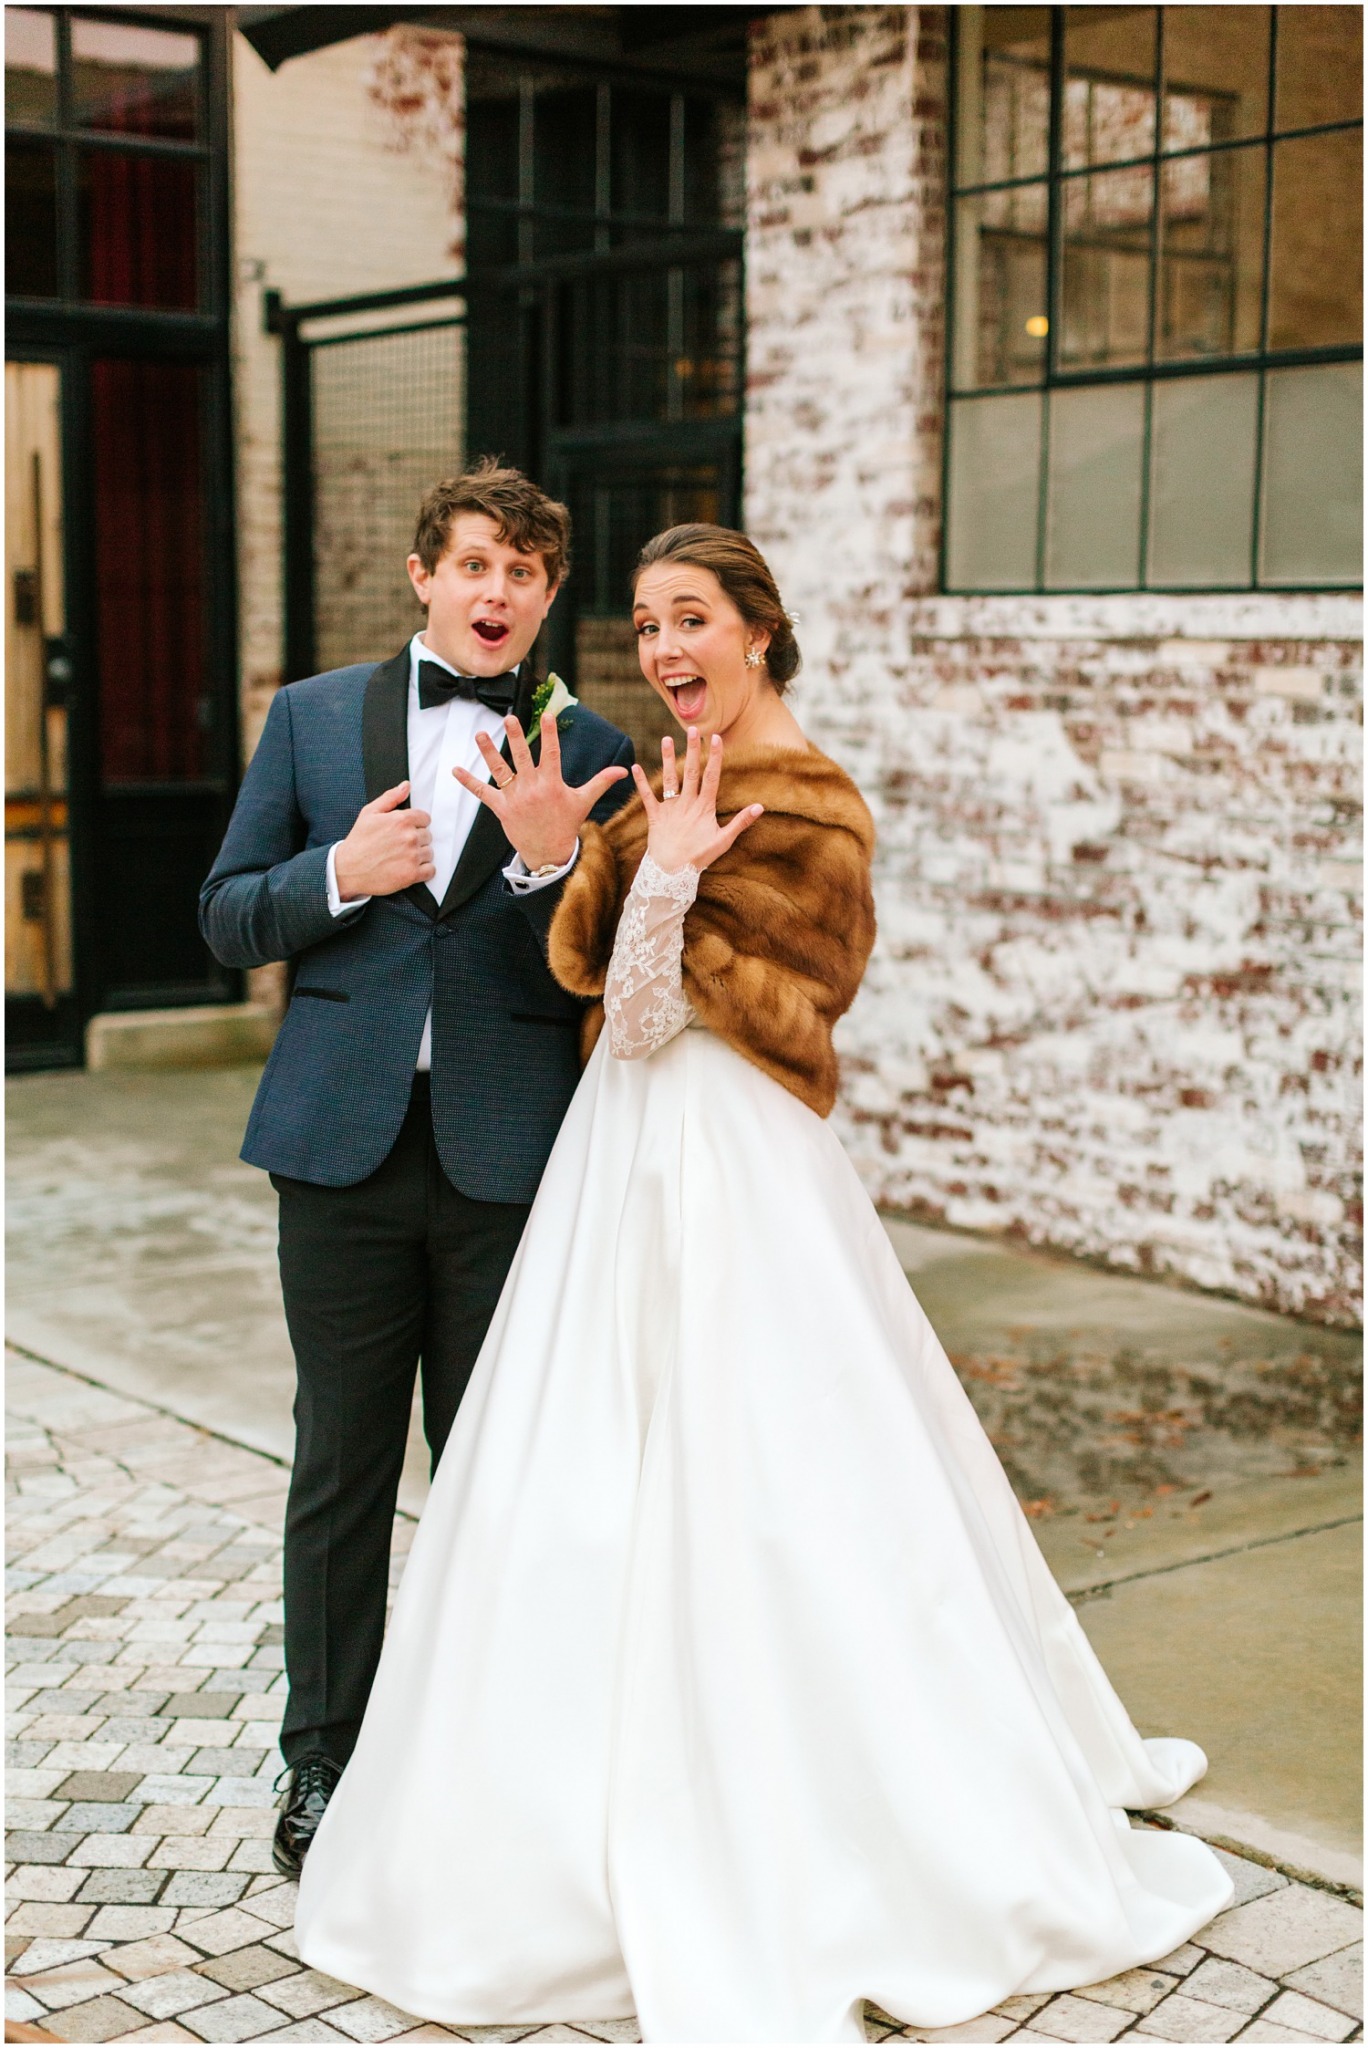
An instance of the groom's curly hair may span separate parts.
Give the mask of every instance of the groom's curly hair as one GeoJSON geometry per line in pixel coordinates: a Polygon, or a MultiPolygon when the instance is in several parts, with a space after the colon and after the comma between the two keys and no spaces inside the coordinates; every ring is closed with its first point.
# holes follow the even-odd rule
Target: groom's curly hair
{"type": "Polygon", "coordinates": [[[462,513],[484,514],[494,522],[498,540],[525,553],[541,555],[551,587],[562,583],[570,567],[570,514],[565,506],[548,495],[520,471],[486,456],[471,470],[432,486],[419,509],[413,548],[429,574],[433,574],[448,545],[452,523],[462,513]]]}

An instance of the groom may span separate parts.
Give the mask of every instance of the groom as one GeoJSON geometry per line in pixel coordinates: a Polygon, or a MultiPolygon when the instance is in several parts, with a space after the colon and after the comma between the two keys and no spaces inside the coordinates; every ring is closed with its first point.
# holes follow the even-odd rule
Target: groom
{"type": "Polygon", "coordinates": [[[549,1153],[579,1077],[579,1004],[556,985],[545,962],[546,935],[586,817],[604,818],[630,794],[631,741],[578,705],[543,720],[522,771],[507,828],[454,778],[454,767],[503,786],[514,779],[506,716],[529,728],[539,688],[528,657],[568,567],[569,514],[518,472],[487,462],[424,499],[408,571],[428,621],[399,655],[301,680],[277,693],[200,904],[201,931],[218,960],[235,968],[291,961],[292,996],[251,1112],[242,1158],[268,1170],[279,1196],[281,1287],[297,1369],[296,1448],[284,1530],[285,1657],[290,1691],[280,1741],[288,1772],[273,1851],[277,1870],[295,1876],[356,1738],[382,1645],[392,1522],[419,1364],[426,1436],[435,1468],[495,1307],[549,1153]]]}

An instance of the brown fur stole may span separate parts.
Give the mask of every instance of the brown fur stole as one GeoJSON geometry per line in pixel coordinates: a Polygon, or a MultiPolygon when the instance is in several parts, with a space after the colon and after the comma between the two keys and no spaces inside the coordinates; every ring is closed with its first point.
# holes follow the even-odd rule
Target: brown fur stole
{"type": "MultiPolygon", "coordinates": [[[[720,822],[758,801],[766,811],[700,878],[699,892],[684,924],[683,984],[701,1022],[824,1117],[831,1112],[838,1085],[832,1028],[854,999],[872,947],[876,928],[869,872],[875,834],[867,806],[846,773],[816,749],[741,749],[726,758],[717,802],[720,822]]],[[[602,997],[619,918],[646,846],[648,821],[636,797],[601,828],[589,823],[581,833],[582,849],[550,928],[550,969],[564,988],[582,997],[602,997]]],[[[581,1043],[586,1060],[603,1026],[602,1000],[587,1013],[581,1043]]]]}

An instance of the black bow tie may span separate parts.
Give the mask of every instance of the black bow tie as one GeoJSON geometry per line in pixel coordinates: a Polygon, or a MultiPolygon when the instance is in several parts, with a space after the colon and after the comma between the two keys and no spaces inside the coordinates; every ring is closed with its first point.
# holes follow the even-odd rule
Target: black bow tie
{"type": "Polygon", "coordinates": [[[471,701],[477,700],[491,710],[505,716],[512,710],[516,696],[518,680],[516,672],[507,672],[488,678],[464,677],[455,674],[436,661],[420,660],[418,671],[419,708],[428,709],[447,704],[456,696],[471,701]]]}

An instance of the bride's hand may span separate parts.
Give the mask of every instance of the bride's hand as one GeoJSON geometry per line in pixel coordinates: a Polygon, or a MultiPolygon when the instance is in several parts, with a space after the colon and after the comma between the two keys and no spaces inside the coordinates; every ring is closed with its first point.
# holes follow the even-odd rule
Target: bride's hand
{"type": "Polygon", "coordinates": [[[690,729],[681,780],[671,737],[662,741],[663,795],[657,799],[639,763],[632,771],[648,820],[648,854],[666,873],[674,873],[686,865],[700,872],[716,861],[762,813],[764,806],[752,803],[720,827],[715,810],[722,765],[723,743],[715,733],[711,740],[706,768],[701,767],[701,744],[697,729],[690,729]]]}

